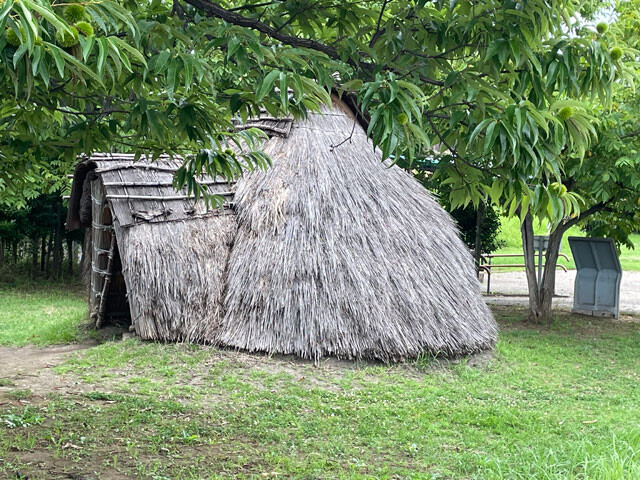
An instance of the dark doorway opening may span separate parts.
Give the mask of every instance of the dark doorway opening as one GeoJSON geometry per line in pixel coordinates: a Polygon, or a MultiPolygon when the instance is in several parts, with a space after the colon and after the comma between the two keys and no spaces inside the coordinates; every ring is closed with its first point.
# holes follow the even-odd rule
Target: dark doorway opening
{"type": "Polygon", "coordinates": [[[128,328],[131,324],[131,316],[125,280],[122,270],[122,263],[117,242],[114,250],[113,267],[111,274],[111,280],[107,294],[104,316],[104,324],[114,326],[128,328]]]}

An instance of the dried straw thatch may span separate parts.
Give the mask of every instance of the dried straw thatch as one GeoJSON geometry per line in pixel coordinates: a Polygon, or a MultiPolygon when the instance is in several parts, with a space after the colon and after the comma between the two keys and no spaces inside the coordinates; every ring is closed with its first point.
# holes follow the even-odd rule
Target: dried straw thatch
{"type": "Polygon", "coordinates": [[[460,239],[452,219],[417,181],[400,168],[383,165],[379,151],[374,151],[363,129],[354,123],[353,115],[338,101],[335,106],[294,125],[288,138],[272,138],[264,149],[274,161],[268,172],[258,172],[239,182],[235,196],[238,230],[229,261],[225,315],[218,339],[224,344],[252,351],[289,353],[313,359],[328,355],[350,358],[373,358],[389,360],[416,356],[425,351],[450,355],[466,354],[493,347],[497,333],[496,324],[479,291],[471,256],[460,239]],[[335,149],[330,147],[346,139],[353,130],[353,137],[335,149]]]}
{"type": "MultiPolygon", "coordinates": [[[[112,202],[119,201],[105,177],[108,167],[98,166],[96,179],[103,184],[113,217],[133,324],[142,338],[199,341],[254,351],[290,354],[316,359],[330,355],[345,358],[367,358],[391,361],[427,353],[455,356],[492,348],[497,336],[497,326],[480,294],[470,254],[458,236],[453,220],[418,182],[400,168],[385,165],[346,106],[334,98],[334,106],[292,125],[279,119],[263,119],[277,128],[264,148],[275,164],[266,172],[255,172],[241,179],[235,187],[235,213],[203,210],[189,219],[184,207],[178,215],[164,202],[146,206],[146,211],[164,211],[163,215],[132,215],[139,207],[140,197],[119,208],[112,202]],[[350,139],[336,148],[331,148],[351,135],[350,139]]],[[[82,182],[91,176],[79,168],[71,204],[79,212],[82,182]]],[[[69,224],[80,226],[77,213],[70,213],[69,224]]],[[[134,163],[119,172],[141,170],[134,163]]],[[[178,194],[160,190],[156,197],[178,194]]]]}
{"type": "MultiPolygon", "coordinates": [[[[148,339],[179,341],[213,341],[222,316],[222,298],[228,253],[236,232],[236,221],[231,208],[209,208],[202,202],[197,202],[185,192],[177,192],[172,185],[173,175],[181,162],[163,158],[154,162],[143,160],[135,162],[132,155],[115,154],[111,155],[95,155],[78,166],[74,179],[67,224],[68,228],[89,228],[91,247],[87,251],[91,255],[90,296],[90,310],[99,325],[104,317],[129,315],[139,335],[148,339]],[[120,260],[109,267],[109,256],[115,256],[120,260]],[[115,239],[115,250],[111,252],[111,238],[115,239]]],[[[234,187],[221,180],[203,178],[211,191],[231,198],[234,187]]]]}

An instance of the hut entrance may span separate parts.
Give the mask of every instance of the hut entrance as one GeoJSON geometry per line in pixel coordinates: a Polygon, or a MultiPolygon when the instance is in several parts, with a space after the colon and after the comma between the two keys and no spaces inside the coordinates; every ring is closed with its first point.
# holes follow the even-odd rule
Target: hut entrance
{"type": "Polygon", "coordinates": [[[125,281],[122,269],[121,259],[116,239],[114,245],[111,275],[111,279],[109,287],[105,293],[105,307],[102,313],[102,319],[103,325],[108,324],[123,327],[128,327],[131,323],[131,317],[125,281]]]}
{"type": "Polygon", "coordinates": [[[113,215],[102,184],[94,175],[88,175],[88,185],[86,191],[91,200],[91,250],[90,307],[91,317],[98,328],[108,324],[125,327],[131,324],[131,317],[121,259],[118,247],[113,215]]]}

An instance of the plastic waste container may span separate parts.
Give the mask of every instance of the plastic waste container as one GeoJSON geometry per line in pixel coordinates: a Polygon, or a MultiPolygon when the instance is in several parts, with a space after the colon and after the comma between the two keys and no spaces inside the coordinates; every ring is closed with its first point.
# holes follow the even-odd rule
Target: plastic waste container
{"type": "Polygon", "coordinates": [[[622,270],[613,240],[602,238],[569,237],[569,243],[577,269],[574,287],[574,303],[572,311],[578,313],[597,316],[612,316],[618,319],[619,313],[620,284],[622,275],[622,270]]]}

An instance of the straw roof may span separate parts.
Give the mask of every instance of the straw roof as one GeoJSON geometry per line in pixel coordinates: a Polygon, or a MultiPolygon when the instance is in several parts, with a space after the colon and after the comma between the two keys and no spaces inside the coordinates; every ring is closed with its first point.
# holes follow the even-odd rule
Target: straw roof
{"type": "Polygon", "coordinates": [[[268,172],[256,171],[241,178],[235,186],[221,185],[219,191],[228,192],[229,208],[212,211],[190,199],[173,199],[182,194],[150,184],[168,182],[177,165],[169,161],[133,163],[133,159],[93,157],[77,168],[68,223],[71,227],[86,226],[79,217],[84,180],[94,178],[103,183],[112,213],[134,327],[142,338],[206,342],[251,351],[288,354],[314,359],[329,356],[395,361],[425,353],[458,356],[492,348],[497,337],[497,325],[480,294],[470,254],[459,237],[453,220],[412,176],[397,167],[386,165],[346,106],[336,98],[333,105],[303,121],[263,118],[252,121],[271,132],[265,150],[274,162],[268,172]],[[148,182],[148,186],[129,187],[125,193],[111,176],[116,171],[121,182],[148,182]],[[170,200],[137,198],[150,194],[170,200]],[[167,171],[147,169],[148,165],[166,167],[167,171]]]}
{"type": "Polygon", "coordinates": [[[335,99],[333,106],[294,125],[288,138],[272,138],[265,147],[274,164],[267,172],[257,172],[239,181],[235,197],[238,230],[229,259],[225,313],[219,336],[220,343],[247,350],[294,354],[311,359],[330,355],[348,358],[374,358],[386,361],[416,356],[425,351],[452,356],[471,353],[493,347],[497,334],[496,323],[480,294],[471,256],[459,236],[453,220],[413,177],[398,167],[382,164],[380,151],[376,151],[345,105],[335,99]],[[349,136],[353,129],[351,139],[332,149],[349,136]]]}
{"type": "Polygon", "coordinates": [[[231,208],[234,186],[221,179],[205,177],[198,180],[207,184],[209,191],[222,195],[226,202],[223,208],[207,207],[203,201],[197,201],[185,191],[176,191],[173,185],[173,176],[181,163],[180,159],[161,158],[154,161],[144,158],[136,162],[133,155],[119,154],[95,154],[78,166],[75,173],[66,228],[92,227],[94,233],[90,238],[94,244],[91,268],[100,275],[93,275],[95,285],[89,285],[97,294],[90,298],[90,308],[93,314],[97,313],[106,269],[104,259],[106,245],[95,244],[104,230],[98,219],[90,217],[91,204],[101,200],[93,197],[87,187],[94,179],[99,182],[112,217],[105,227],[113,227],[121,260],[131,318],[139,335],[143,338],[156,340],[212,342],[221,317],[225,270],[230,247],[236,232],[236,221],[231,208]]]}

